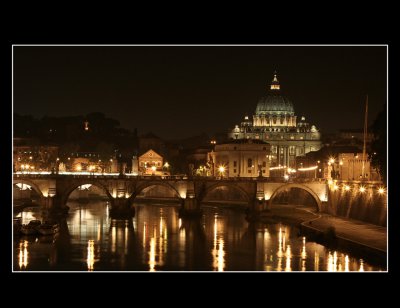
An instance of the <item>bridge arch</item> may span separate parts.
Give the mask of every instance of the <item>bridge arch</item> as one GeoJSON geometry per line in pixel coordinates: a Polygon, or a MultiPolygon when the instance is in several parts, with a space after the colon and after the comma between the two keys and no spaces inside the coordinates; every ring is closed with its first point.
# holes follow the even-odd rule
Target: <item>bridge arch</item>
{"type": "Polygon", "coordinates": [[[66,188],[64,190],[61,194],[61,203],[62,205],[66,205],[68,199],[71,193],[79,187],[83,185],[90,184],[99,188],[104,191],[112,204],[113,198],[112,196],[105,185],[98,181],[93,181],[89,179],[85,179],[85,180],[73,183],[66,188]]]}
{"type": "Polygon", "coordinates": [[[317,203],[318,211],[321,211],[322,202],[321,201],[317,194],[311,189],[308,187],[304,185],[295,183],[288,183],[290,184],[286,184],[279,187],[274,191],[269,200],[269,201],[271,205],[273,200],[277,195],[277,194],[285,190],[292,188],[298,188],[303,190],[309,193],[317,203]]]}
{"type": "Polygon", "coordinates": [[[42,191],[41,190],[38,185],[37,185],[33,182],[28,180],[22,179],[18,179],[13,181],[13,185],[20,184],[25,184],[30,186],[35,192],[39,194],[40,197],[44,197],[44,195],[42,191]]]}
{"type": "Polygon", "coordinates": [[[150,181],[152,182],[145,183],[137,187],[136,188],[132,194],[129,199],[129,200],[132,204],[133,202],[137,196],[148,188],[150,188],[158,186],[164,187],[168,189],[173,192],[174,196],[175,197],[179,200],[183,199],[182,198],[181,195],[177,189],[172,185],[171,184],[157,181],[150,181]]]}
{"type": "Polygon", "coordinates": [[[240,193],[240,195],[244,197],[247,203],[250,204],[252,200],[251,196],[241,187],[237,185],[234,183],[216,183],[212,185],[208,187],[207,187],[202,195],[201,199],[198,201],[203,202],[206,198],[208,194],[209,194],[216,189],[220,187],[225,187],[232,188],[240,193]]]}

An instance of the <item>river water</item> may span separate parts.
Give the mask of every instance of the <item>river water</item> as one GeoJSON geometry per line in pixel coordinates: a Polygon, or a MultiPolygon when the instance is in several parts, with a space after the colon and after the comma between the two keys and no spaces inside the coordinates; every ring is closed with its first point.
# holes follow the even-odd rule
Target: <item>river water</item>
{"type": "MultiPolygon", "coordinates": [[[[199,219],[180,219],[178,213],[179,207],[159,204],[135,204],[136,216],[129,220],[114,220],[109,217],[108,203],[104,201],[92,201],[87,204],[69,202],[69,215],[60,223],[60,232],[54,236],[14,236],[13,267],[15,271],[204,271],[378,271],[386,269],[378,266],[374,266],[346,252],[330,250],[299,235],[296,228],[287,224],[277,223],[272,224],[250,223],[246,221],[244,208],[204,207],[203,216],[199,219]]],[[[19,214],[24,224],[33,219],[42,219],[39,209],[29,208],[19,214]]]]}

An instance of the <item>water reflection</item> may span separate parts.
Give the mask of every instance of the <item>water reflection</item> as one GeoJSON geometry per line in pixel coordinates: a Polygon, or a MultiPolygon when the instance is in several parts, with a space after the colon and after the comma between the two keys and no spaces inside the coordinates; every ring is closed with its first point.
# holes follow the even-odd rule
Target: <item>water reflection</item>
{"type": "Polygon", "coordinates": [[[225,262],[224,255],[225,257],[224,246],[224,237],[223,239],[224,232],[223,227],[223,223],[222,221],[218,221],[218,216],[219,215],[215,214],[214,219],[214,231],[212,257],[213,255],[213,270],[215,270],[220,271],[218,272],[224,271],[225,266],[225,262]]]}
{"type": "Polygon", "coordinates": [[[26,269],[26,268],[28,264],[28,241],[24,240],[24,241],[19,243],[20,252],[19,253],[19,265],[20,269],[26,269]]]}
{"type": "Polygon", "coordinates": [[[95,258],[94,253],[95,255],[94,248],[94,242],[93,240],[89,240],[88,242],[87,253],[87,261],[88,271],[93,271],[94,267],[95,258]]]}
{"type": "MultiPolygon", "coordinates": [[[[199,219],[191,219],[179,217],[179,207],[150,204],[135,204],[136,216],[125,220],[115,220],[108,216],[108,204],[102,201],[95,201],[87,204],[69,203],[70,210],[68,216],[57,221],[60,225],[60,231],[55,237],[29,236],[14,236],[14,270],[45,270],[114,271],[124,270],[131,271],[180,271],[184,270],[203,271],[236,271],[240,270],[253,271],[324,271],[339,272],[380,270],[381,268],[372,266],[362,259],[357,259],[346,253],[327,249],[322,245],[307,241],[307,237],[299,237],[296,229],[291,226],[278,223],[265,225],[260,223],[246,222],[244,210],[215,207],[205,207],[203,217],[199,219]]],[[[38,209],[30,208],[20,214],[24,224],[33,219],[47,220],[38,209]]]]}

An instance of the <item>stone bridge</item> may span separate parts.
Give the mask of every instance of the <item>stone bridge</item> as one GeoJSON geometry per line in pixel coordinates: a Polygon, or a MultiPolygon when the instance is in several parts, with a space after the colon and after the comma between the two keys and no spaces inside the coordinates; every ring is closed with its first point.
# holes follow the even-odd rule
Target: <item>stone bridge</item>
{"type": "Polygon", "coordinates": [[[65,210],[67,201],[70,194],[81,185],[90,184],[102,189],[109,199],[112,211],[119,213],[129,212],[136,197],[142,192],[150,187],[159,186],[165,187],[173,193],[177,200],[181,202],[183,212],[190,213],[200,212],[202,202],[216,189],[223,187],[236,191],[248,205],[250,211],[257,212],[268,209],[273,200],[278,193],[289,188],[298,188],[306,191],[313,197],[321,211],[328,200],[328,186],[325,180],[312,180],[308,179],[286,180],[262,177],[252,178],[223,178],[170,176],[166,177],[152,176],[132,176],[122,175],[118,176],[106,175],[84,175],[38,174],[14,174],[13,183],[27,184],[40,195],[40,205],[49,210],[65,210]]]}

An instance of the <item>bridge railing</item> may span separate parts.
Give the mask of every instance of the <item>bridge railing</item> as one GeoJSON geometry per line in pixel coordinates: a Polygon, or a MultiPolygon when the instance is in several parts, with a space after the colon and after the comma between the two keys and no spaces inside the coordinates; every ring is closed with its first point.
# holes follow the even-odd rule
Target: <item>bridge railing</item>
{"type": "Polygon", "coordinates": [[[44,179],[53,178],[67,178],[90,179],[119,179],[152,180],[203,180],[207,181],[220,180],[231,182],[256,182],[276,182],[283,183],[281,182],[294,183],[327,183],[327,179],[317,178],[290,178],[286,180],[281,177],[231,177],[199,176],[173,175],[164,175],[160,176],[156,175],[130,175],[92,174],[88,175],[76,174],[58,174],[54,173],[48,174],[37,174],[27,173],[23,174],[19,173],[14,173],[14,178],[40,178],[44,179]]]}

